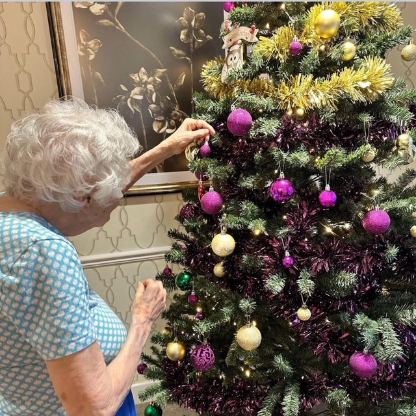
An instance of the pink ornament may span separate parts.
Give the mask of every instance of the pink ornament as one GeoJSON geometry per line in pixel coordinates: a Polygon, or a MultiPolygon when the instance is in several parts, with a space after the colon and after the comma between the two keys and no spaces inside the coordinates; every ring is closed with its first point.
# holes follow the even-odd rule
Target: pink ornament
{"type": "Polygon", "coordinates": [[[326,185],[325,189],[319,196],[319,200],[322,206],[326,207],[330,207],[335,205],[337,198],[337,196],[335,192],[331,191],[329,185],[326,185]]]}
{"type": "Polygon", "coordinates": [[[296,40],[292,42],[289,47],[289,53],[293,56],[297,56],[301,53],[302,49],[302,44],[298,41],[296,40]]]}
{"type": "Polygon", "coordinates": [[[291,257],[289,252],[287,251],[285,251],[285,256],[282,262],[283,266],[286,268],[291,268],[294,264],[294,259],[291,257]]]}
{"type": "Polygon", "coordinates": [[[195,319],[202,320],[206,317],[205,316],[203,312],[198,312],[195,317],[197,318],[195,319]]]}
{"type": "Polygon", "coordinates": [[[227,122],[227,127],[231,133],[237,136],[242,136],[247,135],[251,128],[253,123],[252,118],[249,112],[243,109],[237,109],[232,111],[228,117],[227,122]]]}
{"type": "Polygon", "coordinates": [[[207,141],[205,143],[199,150],[201,157],[205,158],[209,157],[210,153],[211,153],[211,149],[207,141]]]}
{"type": "Polygon", "coordinates": [[[294,189],[292,184],[289,180],[285,179],[283,173],[281,173],[280,178],[271,185],[270,190],[270,194],[273,198],[275,200],[279,202],[286,202],[288,201],[293,197],[294,189]]]}
{"type": "Polygon", "coordinates": [[[354,374],[361,378],[370,378],[376,373],[377,369],[377,362],[374,356],[370,354],[366,354],[362,352],[356,352],[350,357],[349,364],[351,369],[354,374]]]}
{"type": "Polygon", "coordinates": [[[162,272],[165,277],[170,277],[172,274],[172,269],[168,267],[165,267],[163,271],[164,272],[162,272]]]}
{"type": "Polygon", "coordinates": [[[147,369],[147,365],[144,363],[140,363],[137,367],[137,372],[142,375],[143,375],[145,370],[147,369]]]}
{"type": "Polygon", "coordinates": [[[211,369],[215,363],[215,355],[211,347],[207,345],[203,344],[198,346],[193,349],[190,355],[191,361],[193,365],[197,371],[207,371],[211,369]]]}
{"type": "Polygon", "coordinates": [[[206,193],[202,196],[200,201],[202,210],[208,214],[214,215],[219,213],[221,210],[223,206],[223,199],[222,197],[219,193],[215,191],[210,188],[209,192],[206,193]]]}
{"type": "Polygon", "coordinates": [[[235,2],[224,2],[224,7],[223,5],[224,11],[226,11],[228,13],[236,8],[236,6],[235,2]]]}
{"type": "Polygon", "coordinates": [[[195,305],[198,303],[199,299],[199,298],[195,293],[193,290],[192,293],[189,295],[188,300],[189,303],[195,305]]]}
{"type": "Polygon", "coordinates": [[[389,229],[391,221],[389,215],[385,211],[376,209],[371,211],[367,213],[363,220],[363,226],[366,231],[372,234],[376,235],[385,233],[389,229]]]}
{"type": "Polygon", "coordinates": [[[179,215],[184,219],[188,219],[194,217],[196,208],[193,204],[189,203],[187,203],[181,208],[180,213],[179,215]]]}

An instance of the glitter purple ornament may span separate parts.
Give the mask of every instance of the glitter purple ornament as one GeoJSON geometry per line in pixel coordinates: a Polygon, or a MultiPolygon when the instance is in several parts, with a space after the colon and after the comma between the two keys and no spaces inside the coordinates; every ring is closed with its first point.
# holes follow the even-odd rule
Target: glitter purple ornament
{"type": "Polygon", "coordinates": [[[385,211],[377,209],[373,210],[367,213],[363,220],[363,226],[366,231],[372,234],[376,235],[385,233],[389,229],[391,221],[389,215],[385,211]]]}
{"type": "Polygon", "coordinates": [[[290,255],[289,251],[285,251],[285,256],[282,261],[282,263],[285,268],[291,268],[294,264],[294,260],[290,255]]]}
{"type": "Polygon", "coordinates": [[[167,266],[166,266],[163,271],[164,272],[162,272],[165,277],[170,277],[172,274],[172,269],[167,266]]]}
{"type": "Polygon", "coordinates": [[[286,202],[290,200],[293,196],[294,190],[292,183],[288,180],[284,178],[284,173],[280,173],[280,178],[271,185],[270,190],[270,194],[275,201],[282,202],[286,202]]]}
{"type": "Polygon", "coordinates": [[[207,193],[206,193],[202,196],[200,201],[202,210],[208,214],[214,215],[219,213],[221,210],[223,206],[223,200],[222,196],[211,187],[207,193]]]}
{"type": "Polygon", "coordinates": [[[228,13],[236,8],[236,6],[235,2],[224,2],[224,7],[223,5],[224,11],[226,11],[228,13]]]}
{"type": "Polygon", "coordinates": [[[203,320],[205,317],[204,313],[202,312],[197,312],[196,316],[194,317],[199,320],[203,320]]]}
{"type": "Polygon", "coordinates": [[[252,118],[249,112],[243,109],[237,109],[232,111],[228,117],[227,122],[227,127],[231,133],[237,136],[242,136],[247,135],[251,128],[253,123],[252,118]]]}
{"type": "Polygon", "coordinates": [[[292,56],[296,56],[300,54],[302,50],[302,45],[295,37],[295,40],[290,44],[289,48],[289,52],[292,56]]]}
{"type": "Polygon", "coordinates": [[[198,303],[199,299],[199,297],[194,293],[196,292],[192,291],[188,298],[188,302],[193,305],[196,305],[198,303]]]}
{"type": "Polygon", "coordinates": [[[197,371],[207,371],[211,369],[215,363],[215,355],[212,349],[209,345],[203,344],[194,348],[191,353],[190,356],[192,364],[197,371]]]}
{"type": "Polygon", "coordinates": [[[147,369],[147,365],[144,363],[140,363],[137,367],[137,372],[142,375],[143,375],[145,370],[147,369]]]}
{"type": "Polygon", "coordinates": [[[201,157],[206,158],[208,158],[211,152],[211,149],[207,141],[205,143],[199,150],[201,157]]]}
{"type": "Polygon", "coordinates": [[[335,192],[331,191],[329,185],[326,185],[325,189],[319,196],[319,200],[322,206],[327,207],[331,207],[335,205],[337,198],[337,196],[335,192]]]}
{"type": "Polygon", "coordinates": [[[377,369],[377,362],[375,358],[372,354],[367,354],[363,352],[356,352],[350,357],[349,364],[351,369],[354,374],[361,378],[370,378],[376,373],[377,369]]]}
{"type": "Polygon", "coordinates": [[[187,203],[181,208],[180,213],[179,215],[184,219],[188,219],[194,217],[196,208],[193,204],[187,203]]]}

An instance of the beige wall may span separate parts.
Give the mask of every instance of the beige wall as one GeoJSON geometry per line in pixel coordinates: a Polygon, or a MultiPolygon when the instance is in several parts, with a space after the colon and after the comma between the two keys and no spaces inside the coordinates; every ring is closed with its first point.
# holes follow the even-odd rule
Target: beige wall
{"type": "MultiPolygon", "coordinates": [[[[124,199],[120,207],[113,213],[109,222],[102,229],[94,229],[72,240],[80,253],[89,280],[93,288],[110,304],[127,326],[130,321],[130,306],[137,281],[152,277],[165,266],[163,256],[171,243],[166,234],[169,229],[177,227],[174,217],[181,206],[180,194],[167,194],[141,197],[131,197],[124,199]]],[[[45,7],[45,3],[0,3],[0,150],[4,149],[5,140],[12,122],[21,115],[30,110],[40,108],[49,98],[57,98],[57,89],[45,7]]],[[[405,78],[409,86],[416,87],[416,73],[415,62],[408,63],[401,60],[399,50],[391,51],[388,58],[396,75],[405,78]]],[[[416,27],[416,3],[397,3],[402,10],[405,23],[416,27]]],[[[143,380],[137,377],[137,383],[143,380]]]]}

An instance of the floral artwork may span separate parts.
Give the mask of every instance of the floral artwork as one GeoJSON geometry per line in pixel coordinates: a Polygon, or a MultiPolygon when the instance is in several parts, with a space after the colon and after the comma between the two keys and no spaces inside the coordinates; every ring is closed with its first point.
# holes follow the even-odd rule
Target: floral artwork
{"type": "MultiPolygon", "coordinates": [[[[202,65],[207,59],[221,54],[221,45],[216,41],[223,15],[221,4],[209,3],[116,3],[74,2],[73,6],[75,29],[77,34],[78,54],[81,71],[85,101],[100,107],[112,107],[117,109],[136,132],[144,151],[149,150],[166,138],[178,128],[185,118],[191,116],[193,110],[192,97],[195,90],[201,90],[199,76],[202,65]]],[[[186,159],[182,156],[167,161],[157,168],[158,172],[167,171],[186,170],[186,159]]]]}

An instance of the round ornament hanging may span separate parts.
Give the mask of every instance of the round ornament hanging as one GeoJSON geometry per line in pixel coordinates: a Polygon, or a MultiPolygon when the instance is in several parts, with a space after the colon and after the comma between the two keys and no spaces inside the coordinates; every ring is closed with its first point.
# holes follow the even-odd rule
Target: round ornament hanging
{"type": "Polygon", "coordinates": [[[297,314],[298,318],[302,321],[307,321],[309,320],[311,316],[311,312],[306,304],[304,304],[298,309],[297,314]]]}
{"type": "Polygon", "coordinates": [[[205,318],[205,314],[202,312],[197,312],[197,314],[195,316],[196,319],[201,321],[202,320],[206,319],[205,318]]]}
{"type": "Polygon", "coordinates": [[[292,183],[288,180],[284,178],[283,171],[277,181],[273,182],[270,188],[270,194],[275,201],[283,203],[289,201],[292,197],[294,193],[294,188],[292,183]]]}
{"type": "Polygon", "coordinates": [[[416,237],[416,224],[414,227],[413,225],[410,229],[410,233],[412,237],[416,237]]]}
{"type": "Polygon", "coordinates": [[[200,201],[202,210],[208,214],[213,215],[215,215],[219,213],[222,209],[223,205],[223,199],[221,195],[217,192],[213,190],[213,187],[210,187],[209,191],[202,196],[200,201]]]}
{"type": "Polygon", "coordinates": [[[285,254],[285,255],[282,261],[283,266],[286,268],[290,268],[294,265],[294,261],[293,257],[291,257],[290,253],[286,249],[285,254]]]}
{"type": "Polygon", "coordinates": [[[386,212],[382,210],[377,209],[368,212],[364,218],[362,223],[365,230],[371,234],[376,235],[385,233],[389,229],[391,221],[389,216],[386,212]]]}
{"type": "Polygon", "coordinates": [[[196,212],[196,206],[190,203],[186,203],[181,209],[179,214],[181,218],[185,219],[189,219],[194,217],[196,212]]]}
{"type": "Polygon", "coordinates": [[[199,150],[200,155],[204,158],[208,158],[210,156],[211,150],[210,146],[209,145],[208,141],[205,141],[205,143],[199,150]]]}
{"type": "Polygon", "coordinates": [[[405,150],[408,148],[411,138],[411,137],[408,133],[404,133],[400,135],[399,135],[396,140],[396,146],[398,149],[399,150],[405,150]]]}
{"type": "Polygon", "coordinates": [[[354,374],[361,378],[370,378],[376,373],[377,369],[377,362],[375,358],[372,354],[367,354],[363,352],[356,352],[350,357],[349,364],[351,369],[354,374]]]}
{"type": "Polygon", "coordinates": [[[236,136],[244,136],[249,133],[253,123],[252,118],[249,112],[243,109],[237,109],[232,111],[228,117],[227,122],[227,126],[230,132],[236,136]]]}
{"type": "Polygon", "coordinates": [[[293,56],[297,56],[301,53],[302,49],[302,45],[299,41],[297,37],[296,36],[294,40],[289,46],[289,53],[293,56]]]}
{"type": "Polygon", "coordinates": [[[322,206],[327,207],[331,207],[335,205],[337,198],[337,197],[336,193],[330,190],[330,186],[327,184],[324,191],[320,193],[319,198],[319,200],[322,206]]]}
{"type": "Polygon", "coordinates": [[[160,332],[162,336],[171,337],[173,336],[173,331],[171,327],[167,326],[165,326],[160,332]]]}
{"type": "Polygon", "coordinates": [[[216,235],[213,239],[211,243],[211,247],[214,253],[220,257],[224,257],[228,256],[232,254],[235,248],[235,242],[234,238],[223,230],[221,233],[216,235]]]}
{"type": "Polygon", "coordinates": [[[213,271],[215,276],[221,278],[225,276],[225,270],[223,266],[223,262],[219,262],[214,266],[214,270],[213,271]]]}
{"type": "Polygon", "coordinates": [[[199,301],[199,297],[194,293],[196,292],[192,291],[188,298],[188,302],[193,305],[196,305],[199,301]]]}
{"type": "Polygon", "coordinates": [[[252,351],[256,349],[260,345],[262,338],[261,333],[257,327],[251,324],[248,324],[238,330],[237,335],[237,342],[239,346],[243,349],[247,351],[252,351]]]}
{"type": "Polygon", "coordinates": [[[166,352],[167,357],[172,361],[178,361],[184,358],[186,351],[185,345],[184,344],[180,342],[175,338],[175,340],[167,345],[166,352]]]}
{"type": "Polygon", "coordinates": [[[191,353],[190,356],[192,364],[197,371],[208,371],[214,366],[215,362],[215,355],[211,347],[205,343],[194,348],[191,353]]]}
{"type": "Polygon", "coordinates": [[[144,412],[144,416],[162,416],[163,414],[162,408],[157,405],[152,403],[145,408],[144,412]]]}
{"type": "Polygon", "coordinates": [[[147,365],[144,363],[140,363],[137,367],[137,372],[142,375],[143,375],[146,369],[147,369],[147,365]]]}
{"type": "Polygon", "coordinates": [[[162,273],[164,277],[168,277],[172,276],[172,269],[170,267],[166,266],[163,270],[162,273]]]}
{"type": "Polygon", "coordinates": [[[192,280],[194,276],[189,272],[187,271],[183,271],[178,274],[175,281],[177,288],[184,291],[189,290],[192,288],[192,280]]]}
{"type": "Polygon", "coordinates": [[[376,154],[375,150],[371,149],[367,151],[366,152],[362,157],[362,160],[367,163],[369,163],[373,161],[376,155],[376,154]]]}
{"type": "Polygon", "coordinates": [[[351,60],[355,57],[356,53],[356,47],[354,43],[352,43],[348,38],[345,43],[342,46],[342,52],[343,52],[342,56],[342,60],[346,61],[350,61],[351,60]]]}
{"type": "Polygon", "coordinates": [[[325,39],[331,38],[337,35],[340,25],[340,17],[338,13],[333,10],[329,9],[330,10],[325,10],[318,15],[314,22],[315,32],[321,37],[325,39]]]}
{"type": "Polygon", "coordinates": [[[409,45],[405,46],[402,50],[401,52],[401,56],[403,60],[408,62],[412,61],[416,59],[416,45],[413,44],[413,41],[410,41],[409,45]]]}
{"type": "Polygon", "coordinates": [[[223,7],[225,12],[229,13],[230,12],[236,8],[236,6],[235,2],[224,2],[224,3],[223,7]]]}

